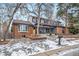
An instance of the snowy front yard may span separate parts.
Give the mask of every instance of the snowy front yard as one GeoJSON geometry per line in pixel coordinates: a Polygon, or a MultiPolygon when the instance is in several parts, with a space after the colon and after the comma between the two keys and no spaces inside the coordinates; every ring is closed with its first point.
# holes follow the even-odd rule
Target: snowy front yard
{"type": "Polygon", "coordinates": [[[34,54],[41,52],[43,52],[47,50],[56,49],[60,48],[64,45],[72,45],[70,46],[74,45],[79,44],[79,40],[71,41],[67,40],[63,38],[62,39],[61,44],[63,45],[59,46],[57,45],[58,43],[58,39],[54,40],[50,40],[50,39],[35,41],[34,43],[34,41],[30,43],[26,43],[21,41],[19,41],[16,43],[9,45],[0,45],[0,56],[26,56],[34,54]]]}
{"type": "Polygon", "coordinates": [[[58,53],[57,55],[62,56],[79,56],[79,48],[74,48],[76,49],[72,49],[64,51],[58,53]]]}

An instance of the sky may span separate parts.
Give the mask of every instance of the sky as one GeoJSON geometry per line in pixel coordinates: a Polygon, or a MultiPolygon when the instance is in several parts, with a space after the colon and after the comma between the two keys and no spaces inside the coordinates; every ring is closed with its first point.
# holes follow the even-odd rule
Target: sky
{"type": "MultiPolygon", "coordinates": [[[[14,14],[14,19],[25,20],[27,21],[28,16],[26,15],[20,15],[22,14],[18,11],[19,12],[16,12],[15,16],[14,14]]],[[[56,18],[57,10],[57,3],[54,3],[54,7],[53,10],[54,8],[53,12],[54,10],[53,17],[54,20],[58,20],[61,21],[64,25],[65,23],[61,18],[60,20],[56,18]]],[[[1,5],[0,8],[5,7],[5,5],[4,4],[0,4],[1,5]]],[[[4,16],[4,19],[8,17],[4,16]]],[[[30,11],[31,9],[31,7],[29,6],[30,11]]],[[[6,10],[5,9],[5,11],[6,11],[6,10]]]]}
{"type": "MultiPolygon", "coordinates": [[[[20,12],[17,12],[15,15],[14,19],[19,18],[17,19],[27,20],[27,16],[25,14],[25,16],[20,14],[20,12]]],[[[57,10],[57,6],[56,8],[57,4],[54,4],[54,7],[53,10],[54,8],[53,12],[54,10],[53,16],[54,20],[56,18],[57,10]]],[[[29,6],[30,11],[31,9],[31,7],[29,6]]],[[[33,14],[32,13],[32,15],[33,15],[33,14]]],[[[43,17],[44,17],[44,16],[43,15],[43,17]]]]}

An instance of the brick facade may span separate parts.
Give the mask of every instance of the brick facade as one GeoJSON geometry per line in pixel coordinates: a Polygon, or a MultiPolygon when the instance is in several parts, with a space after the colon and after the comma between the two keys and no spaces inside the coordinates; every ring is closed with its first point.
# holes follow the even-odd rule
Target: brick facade
{"type": "Polygon", "coordinates": [[[59,34],[64,34],[62,32],[62,28],[58,26],[56,28],[56,33],[59,34]]]}
{"type": "MultiPolygon", "coordinates": [[[[28,31],[26,32],[19,32],[17,27],[19,26],[17,25],[13,25],[13,29],[12,27],[13,30],[12,35],[16,38],[27,37],[31,35],[31,34],[36,34],[36,29],[33,28],[33,26],[29,26],[28,29],[28,31]],[[35,33],[34,32],[35,29],[35,33]]],[[[61,27],[56,27],[56,29],[54,33],[60,34],[68,34],[68,29],[66,28],[64,28],[64,33],[62,31],[63,28],[61,27]]]]}
{"type": "Polygon", "coordinates": [[[68,28],[66,27],[62,28],[64,27],[58,26],[56,28],[56,33],[59,34],[69,34],[68,28]]]}
{"type": "Polygon", "coordinates": [[[69,32],[68,27],[65,27],[65,34],[69,34],[69,32]]]}
{"type": "MultiPolygon", "coordinates": [[[[32,35],[30,34],[36,34],[37,30],[36,32],[37,28],[36,25],[34,25],[26,21],[17,20],[13,23],[12,28],[12,36],[16,38],[27,37],[32,35]],[[25,32],[20,32],[18,28],[18,25],[22,25],[20,24],[28,25],[28,30],[25,32]]],[[[67,27],[60,26],[52,26],[55,30],[51,33],[64,34],[68,34],[69,32],[67,27]]],[[[45,26],[45,28],[50,28],[51,26],[50,24],[49,26],[48,24],[47,26],[45,23],[43,28],[43,25],[41,25],[43,29],[45,26]]],[[[50,30],[51,29],[49,29],[49,30],[50,30]]],[[[52,30],[53,30],[53,29],[52,29],[52,30]]]]}
{"type": "Polygon", "coordinates": [[[24,32],[19,32],[18,29],[18,25],[14,24],[13,25],[12,30],[13,28],[12,35],[16,38],[18,38],[30,36],[32,33],[33,35],[33,27],[29,26],[28,29],[28,31],[24,32]]]}

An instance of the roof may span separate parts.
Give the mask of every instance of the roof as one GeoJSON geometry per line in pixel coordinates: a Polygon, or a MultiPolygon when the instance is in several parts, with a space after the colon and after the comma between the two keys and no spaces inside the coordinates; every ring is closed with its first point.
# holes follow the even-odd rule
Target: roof
{"type": "Polygon", "coordinates": [[[30,21],[18,20],[13,20],[13,24],[27,24],[32,25],[30,22],[30,21]]]}
{"type": "Polygon", "coordinates": [[[44,25],[55,26],[62,26],[60,22],[54,20],[50,20],[49,19],[50,23],[45,23],[41,25],[44,25]]]}
{"type": "MultiPolygon", "coordinates": [[[[46,23],[40,23],[41,25],[52,26],[63,26],[64,27],[61,23],[60,21],[52,20],[47,19],[42,17],[40,17],[40,20],[45,20],[46,23]],[[49,22],[51,23],[48,23],[49,22]]],[[[30,15],[30,17],[36,18],[38,17],[34,16],[30,15]]],[[[36,20],[38,19],[33,19],[36,20]]]]}
{"type": "MultiPolygon", "coordinates": [[[[13,20],[13,24],[22,24],[33,25],[34,26],[30,21],[18,20],[13,20]]],[[[58,26],[58,22],[53,20],[49,20],[52,22],[50,24],[44,23],[40,25],[45,27],[48,26],[46,27],[51,26],[58,26]]],[[[62,26],[60,23],[59,26],[62,26]]],[[[35,24],[35,26],[36,26],[36,25],[35,24]]]]}
{"type": "MultiPolygon", "coordinates": [[[[49,20],[46,18],[40,17],[40,19],[45,20],[49,20]]],[[[30,17],[37,18],[39,17],[30,15],[30,17]]]]}

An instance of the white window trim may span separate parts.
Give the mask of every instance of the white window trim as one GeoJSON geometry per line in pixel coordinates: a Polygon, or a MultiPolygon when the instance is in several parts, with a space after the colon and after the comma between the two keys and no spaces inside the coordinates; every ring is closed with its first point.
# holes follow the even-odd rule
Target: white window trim
{"type": "MultiPolygon", "coordinates": [[[[18,32],[28,32],[28,26],[26,24],[27,30],[25,31],[21,31],[19,30],[20,28],[18,30],[18,32]]],[[[18,26],[20,26],[24,25],[22,24],[20,25],[18,26]]]]}
{"type": "Polygon", "coordinates": [[[20,32],[28,32],[28,30],[26,31],[17,31],[20,32]]]}

